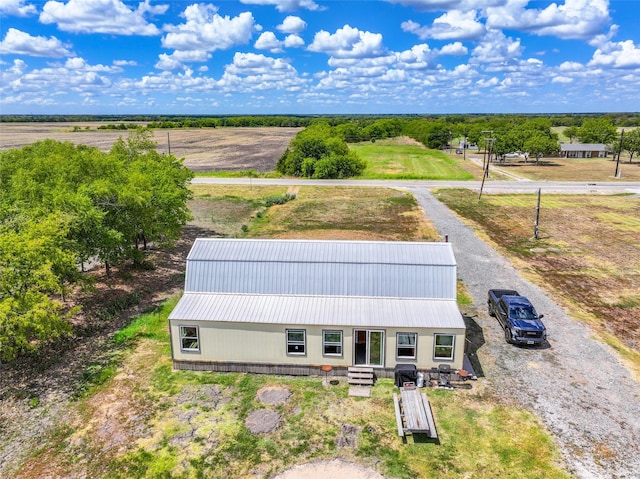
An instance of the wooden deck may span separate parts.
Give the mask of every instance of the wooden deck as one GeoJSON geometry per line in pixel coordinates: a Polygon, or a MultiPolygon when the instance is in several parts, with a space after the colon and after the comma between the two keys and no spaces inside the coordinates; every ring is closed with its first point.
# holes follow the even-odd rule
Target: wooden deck
{"type": "Polygon", "coordinates": [[[421,393],[419,389],[415,387],[400,387],[400,398],[397,393],[393,393],[398,434],[403,437],[409,433],[427,434],[431,439],[437,439],[437,433],[431,407],[425,393],[421,393]]]}

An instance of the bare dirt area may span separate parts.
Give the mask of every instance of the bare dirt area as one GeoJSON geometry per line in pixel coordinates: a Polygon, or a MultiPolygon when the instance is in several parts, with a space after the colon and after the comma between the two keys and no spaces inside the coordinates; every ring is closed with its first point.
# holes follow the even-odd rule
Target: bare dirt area
{"type": "MultiPolygon", "coordinates": [[[[162,153],[171,152],[176,158],[184,158],[184,165],[196,172],[221,171],[239,171],[252,169],[258,172],[265,172],[274,170],[278,159],[286,149],[290,141],[302,129],[287,127],[264,127],[257,128],[239,127],[237,128],[217,128],[154,130],[154,139],[158,145],[157,150],[162,153]]],[[[0,125],[0,150],[19,148],[46,139],[92,146],[106,152],[119,137],[127,138],[127,131],[117,130],[98,130],[97,127],[106,123],[89,122],[87,123],[4,123],[0,125]]]]}

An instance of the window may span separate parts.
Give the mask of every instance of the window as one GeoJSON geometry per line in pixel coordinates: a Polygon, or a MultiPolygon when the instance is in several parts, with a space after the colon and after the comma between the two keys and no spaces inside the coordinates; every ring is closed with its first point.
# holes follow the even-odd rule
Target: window
{"type": "Polygon", "coordinates": [[[434,358],[437,359],[453,360],[454,346],[454,335],[446,334],[435,334],[434,354],[434,358]]]}
{"type": "Polygon", "coordinates": [[[286,330],[287,350],[287,355],[306,355],[306,330],[299,330],[289,329],[286,330]]]}
{"type": "Polygon", "coordinates": [[[180,346],[182,351],[199,351],[199,332],[198,327],[194,326],[179,326],[180,342],[180,346]]]}
{"type": "Polygon", "coordinates": [[[323,330],[323,355],[328,356],[342,356],[342,351],[343,331],[339,330],[323,330]]]}
{"type": "Polygon", "coordinates": [[[416,349],[417,333],[397,333],[397,340],[396,344],[397,350],[397,358],[402,359],[416,359],[416,349]]]}

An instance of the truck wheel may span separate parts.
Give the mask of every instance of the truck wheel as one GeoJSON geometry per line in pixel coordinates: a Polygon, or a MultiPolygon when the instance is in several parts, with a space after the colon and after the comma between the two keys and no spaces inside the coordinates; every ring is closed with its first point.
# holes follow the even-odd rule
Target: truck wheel
{"type": "Polygon", "coordinates": [[[508,328],[507,327],[504,331],[505,335],[505,339],[507,343],[512,344],[513,342],[511,335],[511,334],[508,328]]]}
{"type": "Polygon", "coordinates": [[[496,316],[495,312],[491,303],[488,303],[488,313],[491,317],[495,317],[496,316]]]}

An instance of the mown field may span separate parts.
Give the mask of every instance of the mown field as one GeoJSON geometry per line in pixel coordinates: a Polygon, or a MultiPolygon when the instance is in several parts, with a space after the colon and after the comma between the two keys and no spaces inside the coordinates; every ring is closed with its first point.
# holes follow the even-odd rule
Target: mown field
{"type": "MultiPolygon", "coordinates": [[[[347,384],[325,387],[319,377],[296,378],[276,376],[172,371],[166,319],[176,298],[140,316],[109,339],[104,353],[84,367],[73,401],[24,446],[28,452],[24,462],[2,471],[18,478],[49,477],[238,477],[268,477],[293,465],[333,457],[360,463],[393,478],[449,477],[528,478],[568,478],[561,468],[559,454],[553,442],[535,417],[506,403],[485,387],[481,379],[468,390],[428,390],[440,437],[440,444],[422,441],[419,436],[403,444],[396,432],[391,380],[379,380],[371,398],[349,398],[347,384]],[[280,417],[276,430],[260,434],[250,434],[246,423],[255,411],[267,409],[280,417]],[[287,390],[291,395],[284,404],[266,405],[258,399],[264,388],[287,390]]],[[[276,187],[202,186],[194,186],[196,219],[190,228],[201,234],[256,237],[279,237],[437,240],[432,224],[425,220],[412,196],[396,190],[380,188],[326,188],[304,187],[294,191],[276,187]],[[297,196],[283,205],[268,206],[270,198],[281,197],[288,192],[297,196]]],[[[14,415],[16,426],[4,431],[10,441],[19,439],[29,422],[14,415]]],[[[49,404],[44,398],[30,408],[32,415],[45,416],[49,404]]],[[[168,259],[175,271],[185,266],[176,263],[174,251],[168,259]]],[[[158,252],[152,260],[164,270],[162,253],[158,252]]]]}
{"type": "Polygon", "coordinates": [[[536,283],[548,289],[553,297],[566,307],[571,315],[590,324],[601,338],[619,351],[640,377],[640,198],[636,196],[594,196],[542,195],[540,225],[540,240],[533,239],[533,223],[537,199],[536,195],[484,195],[479,203],[475,194],[467,190],[442,189],[437,192],[438,198],[467,221],[506,256],[514,260],[520,269],[536,283]]]}
{"type": "Polygon", "coordinates": [[[374,143],[369,142],[352,144],[348,146],[367,162],[367,167],[361,177],[368,179],[417,179],[440,180],[470,180],[476,178],[481,178],[481,168],[478,168],[470,162],[463,164],[461,159],[438,150],[429,150],[417,142],[405,137],[381,140],[374,143]]]}

